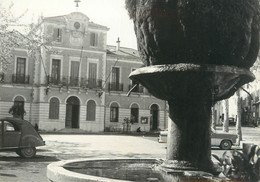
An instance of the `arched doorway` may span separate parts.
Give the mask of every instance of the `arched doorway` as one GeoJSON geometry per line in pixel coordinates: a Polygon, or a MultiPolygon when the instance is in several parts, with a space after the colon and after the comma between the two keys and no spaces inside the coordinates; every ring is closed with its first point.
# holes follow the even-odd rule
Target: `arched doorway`
{"type": "Polygon", "coordinates": [[[158,125],[159,111],[159,106],[157,104],[153,104],[150,109],[150,116],[151,114],[150,122],[150,126],[151,130],[155,130],[158,129],[158,125]]]}
{"type": "Polygon", "coordinates": [[[66,116],[65,127],[68,128],[79,128],[79,116],[80,102],[78,98],[74,96],[72,96],[68,98],[66,104],[66,116]]]}

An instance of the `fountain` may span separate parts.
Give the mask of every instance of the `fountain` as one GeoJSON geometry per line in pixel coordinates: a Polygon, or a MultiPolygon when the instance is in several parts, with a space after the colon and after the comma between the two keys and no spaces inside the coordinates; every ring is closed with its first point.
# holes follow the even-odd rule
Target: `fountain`
{"type": "Polygon", "coordinates": [[[211,161],[210,134],[210,124],[211,106],[217,101],[228,98],[234,94],[237,89],[246,83],[254,80],[254,76],[249,70],[255,61],[259,50],[259,4],[258,0],[248,1],[243,1],[231,0],[227,1],[215,0],[181,0],[177,1],[173,0],[142,0],[136,1],[130,0],[126,0],[128,12],[134,22],[136,35],[138,40],[138,48],[145,66],[131,73],[130,78],[146,87],[151,94],[158,98],[168,101],[169,109],[168,146],[166,160],[162,166],[169,171],[178,169],[189,170],[200,170],[214,173],[214,168],[211,161]]]}
{"type": "MultiPolygon", "coordinates": [[[[79,161],[59,164],[58,166],[73,172],[73,166],[80,166],[81,172],[90,182],[95,176],[100,176],[94,179],[106,181],[112,178],[119,180],[131,180],[146,179],[146,181],[171,181],[192,179],[218,173],[211,159],[210,136],[210,124],[211,106],[217,101],[228,98],[233,95],[238,88],[245,84],[254,80],[254,76],[249,70],[255,61],[259,50],[259,5],[258,0],[183,0],[126,0],[126,6],[130,16],[133,20],[138,43],[138,49],[145,66],[130,73],[130,78],[146,87],[151,94],[160,99],[167,100],[169,105],[169,128],[166,160],[160,162],[150,159],[131,159],[79,161]],[[125,172],[122,176],[111,176],[111,165],[113,170],[123,168],[125,172]],[[139,175],[136,179],[125,177],[125,173],[139,175]],[[130,170],[138,168],[140,173],[130,170]],[[102,166],[103,172],[98,171],[102,166]],[[142,178],[142,174],[148,174],[142,178]],[[150,166],[149,171],[146,166],[150,166]]],[[[48,166],[50,180],[55,181],[55,171],[60,170],[48,166]]]]}

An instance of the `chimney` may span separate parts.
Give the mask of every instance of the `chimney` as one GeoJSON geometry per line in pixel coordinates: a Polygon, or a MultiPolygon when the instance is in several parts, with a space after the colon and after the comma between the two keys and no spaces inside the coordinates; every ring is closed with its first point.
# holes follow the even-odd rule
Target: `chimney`
{"type": "Polygon", "coordinates": [[[120,47],[120,43],[119,36],[117,42],[116,40],[117,46],[116,47],[116,51],[119,51],[120,47]]]}

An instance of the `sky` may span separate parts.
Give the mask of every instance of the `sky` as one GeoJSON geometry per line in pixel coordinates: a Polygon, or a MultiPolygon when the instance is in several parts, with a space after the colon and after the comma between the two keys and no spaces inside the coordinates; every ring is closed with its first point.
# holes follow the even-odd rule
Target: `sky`
{"type": "Polygon", "coordinates": [[[110,29],[107,35],[107,45],[116,45],[117,38],[119,37],[121,42],[120,44],[122,47],[137,48],[133,22],[129,18],[128,14],[125,8],[124,0],[82,0],[79,4],[79,8],[76,7],[74,0],[0,0],[0,3],[4,6],[10,5],[12,1],[14,4],[12,10],[17,17],[25,12],[26,12],[24,17],[21,19],[22,23],[26,23],[37,22],[38,16],[42,15],[45,17],[64,15],[77,11],[81,12],[88,16],[90,20],[98,24],[106,26],[110,29]]]}

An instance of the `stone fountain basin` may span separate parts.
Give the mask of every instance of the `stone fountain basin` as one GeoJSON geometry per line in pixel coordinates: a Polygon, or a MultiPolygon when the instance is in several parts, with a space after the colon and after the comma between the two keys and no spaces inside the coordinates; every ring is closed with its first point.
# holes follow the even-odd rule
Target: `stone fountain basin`
{"type": "Polygon", "coordinates": [[[130,181],[151,182],[149,181],[157,182],[162,181],[167,182],[180,181],[178,180],[185,181],[193,180],[198,181],[202,180],[210,181],[214,178],[211,174],[199,171],[190,171],[176,170],[169,173],[165,172],[161,166],[162,160],[154,159],[139,159],[120,158],[116,159],[81,159],[64,161],[56,162],[49,164],[47,168],[47,177],[49,181],[54,182],[81,182],[108,181],[119,182],[130,181]]]}
{"type": "Polygon", "coordinates": [[[141,84],[148,89],[151,94],[160,99],[167,100],[182,99],[202,97],[209,97],[210,99],[214,96],[214,101],[222,100],[228,98],[234,94],[237,89],[246,83],[253,81],[256,77],[247,69],[241,68],[233,66],[213,65],[206,64],[202,65],[181,63],[180,64],[158,65],[144,67],[137,69],[130,74],[129,78],[141,84]]]}

